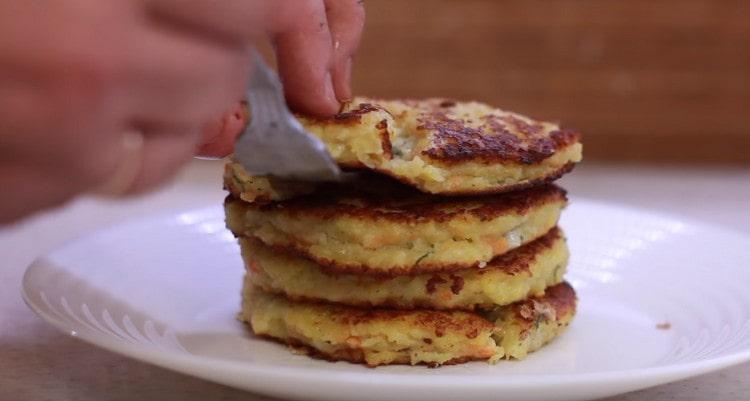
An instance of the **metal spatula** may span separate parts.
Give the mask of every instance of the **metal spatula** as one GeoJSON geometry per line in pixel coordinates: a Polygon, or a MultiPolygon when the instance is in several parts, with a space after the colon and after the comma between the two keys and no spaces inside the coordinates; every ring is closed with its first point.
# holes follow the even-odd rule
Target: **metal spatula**
{"type": "Polygon", "coordinates": [[[306,131],[292,114],[285,103],[282,85],[277,74],[268,67],[257,53],[254,57],[254,69],[247,92],[247,96],[251,111],[251,123],[236,141],[234,157],[249,173],[262,176],[269,175],[289,180],[306,181],[323,181],[340,180],[341,171],[328,152],[321,140],[306,131]]]}

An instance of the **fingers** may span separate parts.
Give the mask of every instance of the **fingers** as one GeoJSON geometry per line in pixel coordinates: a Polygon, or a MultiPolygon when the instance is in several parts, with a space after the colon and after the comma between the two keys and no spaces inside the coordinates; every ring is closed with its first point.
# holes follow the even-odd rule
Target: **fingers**
{"type": "Polygon", "coordinates": [[[130,84],[124,88],[126,92],[124,98],[131,100],[127,106],[135,120],[175,125],[202,124],[230,107],[237,99],[242,98],[248,75],[250,58],[248,51],[243,48],[219,45],[206,41],[198,40],[166,30],[152,29],[137,33],[141,40],[137,41],[137,49],[133,49],[127,60],[130,84]]]}
{"type": "Polygon", "coordinates": [[[15,77],[2,78],[0,80],[0,132],[3,136],[3,144],[0,148],[0,155],[3,159],[12,156],[16,146],[25,146],[28,137],[38,135],[38,133],[48,128],[48,120],[56,115],[54,111],[45,101],[44,93],[39,89],[37,84],[15,77]]]}
{"type": "Polygon", "coordinates": [[[131,174],[129,178],[130,183],[124,183],[120,192],[114,195],[129,195],[142,193],[153,189],[174,177],[181,167],[192,158],[199,138],[199,131],[191,127],[167,126],[159,127],[153,126],[144,129],[141,143],[136,151],[123,148],[122,157],[131,159],[121,161],[121,169],[133,169],[132,173],[128,170],[124,174],[131,174]]]}
{"type": "Polygon", "coordinates": [[[76,193],[68,184],[65,179],[49,174],[48,170],[31,168],[24,166],[19,166],[0,164],[0,188],[13,188],[0,197],[0,225],[11,223],[33,212],[61,204],[72,198],[76,193]],[[39,189],[43,188],[42,194],[39,189]]]}
{"type": "Polygon", "coordinates": [[[233,0],[211,1],[175,0],[142,0],[146,4],[150,16],[157,21],[175,29],[186,30],[203,37],[235,44],[268,33],[273,39],[276,49],[280,75],[284,83],[287,100],[293,109],[308,114],[326,116],[339,112],[340,102],[350,100],[352,94],[350,83],[353,55],[359,44],[364,22],[364,11],[361,0],[233,0]]]}
{"type": "Polygon", "coordinates": [[[334,114],[338,111],[340,106],[333,85],[331,72],[333,51],[333,47],[324,5],[321,1],[309,0],[298,0],[294,5],[297,18],[296,24],[281,32],[273,37],[278,63],[279,73],[284,83],[285,94],[288,102],[293,109],[308,114],[325,116],[334,114]]]}
{"type": "Polygon", "coordinates": [[[350,83],[353,57],[359,45],[365,21],[365,12],[362,0],[325,0],[328,21],[333,43],[333,64],[331,69],[334,89],[338,100],[342,102],[351,100],[352,94],[350,83]]]}
{"type": "Polygon", "coordinates": [[[290,22],[286,20],[287,15],[279,12],[281,4],[291,0],[233,0],[209,1],[183,0],[144,0],[147,11],[150,17],[161,23],[183,28],[220,40],[231,42],[246,42],[251,39],[264,36],[266,32],[275,32],[281,30],[290,22]]]}
{"type": "Polygon", "coordinates": [[[246,102],[237,102],[233,108],[227,112],[220,118],[215,119],[204,125],[202,131],[202,135],[196,155],[204,157],[223,157],[228,155],[233,152],[234,143],[236,138],[245,128],[249,120],[248,106],[246,102]]]}
{"type": "Polygon", "coordinates": [[[118,150],[112,136],[116,123],[112,121],[118,117],[95,101],[99,97],[87,98],[86,94],[62,89],[55,89],[58,85],[43,85],[25,82],[19,79],[12,85],[0,85],[0,129],[3,139],[0,148],[0,160],[30,169],[44,169],[61,175],[57,178],[66,182],[70,191],[82,190],[106,176],[112,164],[111,152],[118,150]]]}

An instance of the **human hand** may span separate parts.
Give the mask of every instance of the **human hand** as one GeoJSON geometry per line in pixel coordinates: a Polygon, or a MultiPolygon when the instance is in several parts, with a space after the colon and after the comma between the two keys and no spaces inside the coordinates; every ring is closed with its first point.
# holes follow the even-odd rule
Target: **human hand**
{"type": "Polygon", "coordinates": [[[269,32],[276,40],[291,103],[300,109],[319,114],[333,113],[338,106],[335,93],[346,94],[347,87],[333,83],[334,96],[325,89],[328,70],[336,83],[349,72],[334,57],[350,45],[329,43],[327,52],[323,50],[326,26],[319,26],[325,10],[320,1],[264,0],[225,0],[220,2],[187,0],[120,0],[114,1],[74,0],[42,3],[17,0],[0,3],[0,186],[5,194],[0,199],[0,223],[8,222],[37,210],[64,202],[79,193],[88,192],[112,181],[121,183],[109,191],[124,194],[144,191],[172,176],[184,162],[190,158],[201,141],[200,128],[242,96],[248,73],[248,44],[269,32]],[[324,53],[314,55],[307,46],[324,53]],[[120,172],[127,171],[125,180],[120,172]],[[307,79],[297,74],[309,74],[307,79]]]}
{"type": "MultiPolygon", "coordinates": [[[[350,84],[353,57],[358,47],[364,25],[364,14],[363,0],[303,0],[290,2],[280,1],[291,8],[277,8],[276,20],[289,22],[279,25],[275,31],[269,32],[276,53],[279,73],[284,85],[287,102],[294,111],[312,115],[329,116],[339,111],[340,103],[351,99],[352,95],[350,84]]],[[[238,102],[222,116],[211,121],[203,128],[203,141],[197,153],[202,156],[223,157],[232,152],[235,138],[241,133],[247,122],[247,115],[242,104],[238,102]]]]}

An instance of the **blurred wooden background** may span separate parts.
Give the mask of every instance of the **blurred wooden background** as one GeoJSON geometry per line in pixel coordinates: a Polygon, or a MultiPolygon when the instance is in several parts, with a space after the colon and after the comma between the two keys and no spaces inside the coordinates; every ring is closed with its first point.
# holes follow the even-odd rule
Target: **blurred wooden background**
{"type": "Polygon", "coordinates": [[[479,100],[541,118],[559,121],[584,131],[587,159],[627,161],[729,163],[750,163],[750,0],[366,0],[367,24],[354,75],[356,93],[385,97],[414,97],[441,96],[479,100]]]}

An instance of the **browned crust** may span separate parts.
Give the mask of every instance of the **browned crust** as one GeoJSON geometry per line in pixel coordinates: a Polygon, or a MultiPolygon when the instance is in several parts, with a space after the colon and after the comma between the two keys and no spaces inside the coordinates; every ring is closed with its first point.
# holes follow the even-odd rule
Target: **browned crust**
{"type": "Polygon", "coordinates": [[[562,283],[549,287],[545,292],[543,299],[546,302],[552,304],[558,316],[568,315],[575,312],[577,303],[577,296],[573,287],[567,282],[562,282],[562,283]]]}
{"type": "Polygon", "coordinates": [[[392,150],[392,145],[390,139],[388,127],[388,123],[386,119],[383,119],[374,127],[379,130],[379,134],[382,148],[384,155],[388,158],[392,158],[393,155],[392,150]]]}
{"type": "MultiPolygon", "coordinates": [[[[315,124],[322,125],[338,124],[339,125],[352,125],[361,122],[363,115],[374,112],[381,111],[389,112],[387,110],[379,106],[369,103],[358,103],[357,107],[345,112],[340,112],[330,117],[319,117],[298,115],[298,117],[304,117],[315,124]]],[[[342,108],[346,106],[345,103],[342,108]]]]}
{"type": "MultiPolygon", "coordinates": [[[[506,254],[496,257],[482,269],[472,268],[477,270],[480,276],[494,270],[499,270],[511,275],[516,275],[530,270],[530,266],[539,254],[550,248],[563,237],[562,231],[556,227],[545,235],[519,248],[513,250],[506,254]]],[[[344,306],[350,306],[369,309],[376,308],[401,309],[407,310],[416,309],[455,310],[471,311],[490,308],[494,304],[480,304],[460,306],[444,307],[431,301],[414,300],[408,305],[397,299],[386,299],[376,303],[368,301],[348,302],[335,302],[312,297],[292,295],[283,290],[279,290],[253,282],[255,286],[259,286],[263,291],[281,296],[296,302],[308,302],[318,303],[322,302],[344,306]]],[[[453,274],[459,270],[442,273],[435,273],[428,281],[426,290],[428,294],[434,293],[439,287],[447,284],[453,294],[458,295],[462,291],[464,283],[462,278],[453,274]]],[[[374,279],[388,281],[403,275],[391,274],[367,275],[374,279]]],[[[324,268],[323,272],[334,276],[342,273],[338,271],[333,272],[324,268]]],[[[264,246],[258,239],[253,240],[264,246]]],[[[365,274],[356,274],[363,277],[365,274]]]]}
{"type": "Polygon", "coordinates": [[[350,306],[358,308],[386,308],[396,310],[431,309],[433,310],[474,312],[478,310],[488,309],[495,305],[489,304],[481,304],[470,306],[462,306],[442,307],[432,302],[413,301],[408,307],[404,305],[395,299],[387,299],[382,302],[374,303],[368,301],[352,302],[347,301],[346,303],[340,302],[326,301],[316,298],[302,296],[290,295],[282,290],[278,290],[256,283],[252,283],[265,292],[286,298],[291,301],[309,303],[320,303],[322,302],[344,306],[350,306]]]}
{"type": "MultiPolygon", "coordinates": [[[[375,368],[381,365],[371,365],[367,363],[364,357],[364,352],[360,349],[340,349],[333,353],[325,353],[319,350],[301,342],[299,340],[291,338],[284,340],[269,336],[254,334],[258,337],[281,344],[293,349],[296,353],[305,355],[315,359],[323,360],[332,363],[340,361],[364,365],[370,368],[375,368]]],[[[484,356],[465,356],[448,360],[442,364],[432,363],[419,363],[418,365],[426,366],[428,368],[436,368],[440,366],[459,364],[474,361],[486,360],[490,357],[484,356]]],[[[408,357],[404,356],[402,358],[387,365],[411,365],[408,357]]]]}
{"type": "MultiPolygon", "coordinates": [[[[481,117],[481,124],[477,127],[471,127],[462,119],[449,116],[450,110],[458,104],[455,100],[434,98],[423,100],[402,100],[403,105],[414,108],[419,114],[417,129],[429,131],[432,135],[432,145],[421,153],[434,160],[449,164],[470,161],[481,161],[495,163],[519,163],[528,165],[538,163],[551,156],[561,149],[580,141],[581,135],[579,131],[567,128],[561,128],[548,132],[541,122],[533,121],[529,123],[511,114],[502,116],[490,114],[481,117]]],[[[327,118],[309,118],[313,123],[321,125],[334,124],[342,125],[360,123],[364,114],[379,111],[390,113],[386,108],[370,103],[364,102],[358,104],[356,108],[327,118]]]]}
{"type": "Polygon", "coordinates": [[[336,323],[350,326],[368,323],[394,321],[404,317],[408,317],[415,320],[413,327],[419,327],[433,332],[436,337],[443,337],[447,331],[472,339],[482,332],[491,333],[495,327],[494,323],[475,313],[459,310],[439,310],[425,309],[407,310],[380,308],[381,307],[368,309],[320,301],[310,301],[305,303],[325,306],[327,310],[327,316],[336,323]]]}
{"type": "Polygon", "coordinates": [[[434,160],[450,164],[471,161],[482,161],[490,163],[518,163],[528,165],[539,163],[555,154],[559,150],[580,141],[581,135],[577,130],[560,128],[549,133],[540,122],[526,122],[512,115],[498,116],[490,114],[481,117],[481,124],[477,127],[471,127],[462,119],[449,116],[449,111],[456,103],[448,100],[436,99],[430,102],[423,102],[420,107],[425,110],[418,120],[420,124],[417,129],[429,131],[432,135],[432,142],[430,147],[424,150],[422,154],[434,160]]]}
{"type": "MultiPolygon", "coordinates": [[[[459,312],[465,317],[456,319],[456,312],[422,310],[414,311],[406,311],[383,309],[377,309],[369,310],[331,304],[321,303],[333,309],[329,315],[341,323],[354,325],[377,320],[393,320],[405,315],[421,314],[416,324],[434,330],[436,336],[443,336],[446,330],[461,331],[468,339],[475,338],[481,331],[493,331],[496,325],[478,314],[459,312]]],[[[532,298],[512,304],[508,307],[513,308],[514,316],[529,329],[534,325],[539,315],[540,304],[550,306],[554,309],[558,325],[565,325],[562,319],[566,319],[576,312],[577,298],[574,289],[567,282],[563,282],[547,289],[544,295],[532,298]]],[[[325,353],[293,338],[281,339],[264,335],[255,335],[290,346],[304,352],[309,356],[333,362],[338,361],[347,361],[352,363],[367,364],[362,350],[356,347],[340,349],[333,353],[325,353]]],[[[467,355],[450,360],[442,365],[456,364],[476,360],[487,360],[492,355],[467,355]]],[[[405,356],[388,364],[409,364],[409,359],[405,356]]],[[[435,368],[437,364],[423,364],[435,368]]]]}
{"type": "MultiPolygon", "coordinates": [[[[316,300],[311,300],[303,302],[328,307],[329,315],[338,323],[352,325],[381,321],[391,321],[406,316],[412,316],[416,314],[416,324],[424,328],[434,329],[436,336],[441,337],[448,330],[463,332],[469,339],[477,336],[476,332],[494,329],[494,323],[474,312],[457,309],[444,310],[424,309],[393,309],[380,307],[370,308],[365,308],[316,300]]],[[[538,303],[551,305],[558,317],[566,316],[575,312],[577,303],[577,296],[573,287],[568,282],[564,281],[546,289],[544,294],[526,299],[506,306],[514,311],[516,317],[521,320],[533,322],[529,314],[523,311],[529,307],[533,310],[537,308],[538,303]]],[[[288,300],[294,301],[296,300],[283,296],[288,300]]]]}
{"type": "MultiPolygon", "coordinates": [[[[372,220],[385,220],[407,224],[430,221],[443,222],[461,216],[473,216],[485,221],[511,212],[526,214],[532,209],[551,202],[567,202],[566,191],[554,185],[534,187],[509,193],[467,198],[449,198],[423,193],[408,187],[391,182],[387,183],[374,179],[365,182],[357,188],[337,185],[330,185],[311,194],[277,202],[265,203],[244,203],[245,207],[269,213],[275,212],[295,216],[325,220],[339,218],[344,216],[372,220]]],[[[225,202],[242,202],[229,196],[225,202]]]]}
{"type": "Polygon", "coordinates": [[[329,315],[339,323],[349,325],[355,325],[367,323],[392,321],[407,316],[415,319],[415,326],[421,327],[425,329],[432,330],[437,337],[442,337],[447,332],[463,333],[467,338],[474,338],[480,332],[493,330],[495,324],[475,313],[460,311],[444,311],[427,309],[407,310],[376,308],[366,309],[325,302],[312,302],[318,304],[325,305],[329,310],[329,315]]]}
{"type": "Polygon", "coordinates": [[[491,115],[484,118],[485,122],[491,127],[492,134],[488,135],[484,129],[468,127],[463,121],[436,115],[432,121],[425,121],[417,128],[433,132],[433,142],[430,147],[422,151],[422,154],[434,160],[449,164],[461,163],[471,161],[478,161],[498,163],[518,163],[526,165],[537,164],[555,154],[558,150],[578,141],[580,135],[577,131],[569,130],[557,130],[545,135],[522,139],[511,133],[499,122],[501,118],[491,115]]]}
{"type": "Polygon", "coordinates": [[[523,323],[527,330],[537,323],[538,318],[545,316],[544,310],[539,307],[543,308],[548,305],[552,307],[559,324],[562,318],[574,314],[577,306],[577,297],[575,291],[571,285],[565,281],[556,285],[547,288],[543,296],[530,298],[524,301],[512,304],[513,312],[518,321],[523,323]]]}
{"type": "MultiPolygon", "coordinates": [[[[401,267],[397,266],[390,267],[386,270],[373,268],[363,264],[346,264],[333,260],[317,256],[310,252],[306,247],[299,243],[294,242],[290,245],[266,245],[278,252],[282,252],[305,258],[318,264],[326,271],[330,274],[349,274],[362,275],[387,279],[398,276],[413,275],[429,273],[447,273],[470,268],[479,268],[479,263],[466,264],[454,263],[424,262],[414,265],[401,267]]],[[[250,238],[250,236],[239,235],[245,238],[250,238]]],[[[543,236],[542,235],[531,240],[533,241],[543,236]]]]}
{"type": "MultiPolygon", "coordinates": [[[[572,171],[577,163],[569,162],[557,169],[552,171],[545,175],[537,178],[503,186],[496,186],[491,188],[480,190],[448,190],[439,192],[439,196],[446,196],[457,197],[483,195],[495,195],[512,192],[519,191],[550,184],[562,177],[564,175],[572,171]]],[[[376,170],[380,173],[387,175],[408,185],[415,185],[417,184],[402,177],[398,177],[385,170],[376,170]]]]}
{"type": "Polygon", "coordinates": [[[542,252],[553,247],[557,241],[564,237],[561,230],[556,226],[542,236],[526,244],[512,250],[505,254],[500,255],[491,260],[479,273],[481,275],[493,270],[501,270],[506,273],[512,275],[516,275],[529,270],[531,265],[542,252]]]}
{"type": "MultiPolygon", "coordinates": [[[[495,270],[500,270],[509,275],[516,275],[529,271],[531,265],[542,252],[553,247],[555,243],[563,237],[562,231],[557,227],[553,227],[549,232],[527,243],[504,254],[497,256],[490,261],[481,270],[476,264],[468,267],[449,269],[438,271],[453,273],[457,271],[468,269],[479,269],[478,274],[483,275],[495,270]]],[[[374,270],[363,265],[349,272],[347,267],[339,265],[334,262],[331,264],[318,264],[326,274],[337,275],[345,273],[370,276],[384,281],[406,275],[410,276],[427,273],[436,272],[436,270],[419,271],[419,265],[400,273],[393,271],[384,272],[378,271],[374,274],[368,274],[374,270]]],[[[267,245],[255,237],[242,236],[261,245],[283,253],[289,253],[303,257],[316,263],[316,261],[288,247],[267,245]]],[[[463,283],[459,284],[449,276],[434,284],[451,283],[451,290],[457,294],[461,289],[463,283]]]]}
{"type": "MultiPolygon", "coordinates": [[[[439,196],[446,201],[454,197],[458,198],[478,196],[487,196],[500,195],[511,192],[525,191],[530,189],[554,185],[552,183],[573,170],[577,163],[569,162],[541,177],[499,187],[482,190],[466,190],[444,191],[437,194],[425,194],[414,187],[417,184],[405,178],[397,176],[386,170],[375,169],[374,171],[388,177],[383,177],[363,172],[369,171],[367,167],[361,164],[354,163],[350,164],[339,164],[343,169],[353,172],[357,172],[363,176],[361,186],[366,186],[368,181],[376,182],[376,186],[390,186],[395,187],[402,186],[395,192],[404,193],[403,187],[409,188],[414,193],[423,194],[427,196],[439,196]]],[[[240,199],[242,190],[224,180],[224,188],[235,198],[240,199]]],[[[318,194],[334,188],[339,193],[343,192],[340,185],[330,184],[322,184],[317,189],[318,194]]],[[[272,200],[266,197],[260,196],[255,199],[253,203],[264,204],[272,203],[272,200]]],[[[224,170],[230,169],[228,163],[224,170]]]]}
{"type": "MultiPolygon", "coordinates": [[[[481,195],[500,195],[505,193],[525,190],[537,187],[549,185],[574,169],[577,163],[569,162],[555,170],[549,172],[545,175],[537,178],[503,186],[497,186],[482,190],[465,190],[441,191],[438,196],[451,197],[465,197],[481,195]]],[[[416,183],[405,178],[394,174],[388,170],[380,169],[372,169],[375,171],[407,186],[416,188],[416,183]]],[[[346,171],[358,172],[371,171],[368,167],[360,163],[340,163],[339,166],[346,171]]],[[[227,184],[225,179],[224,189],[231,193],[234,197],[239,199],[241,195],[241,189],[235,187],[227,184]]],[[[272,200],[267,197],[259,196],[253,201],[259,203],[268,203],[272,200]]],[[[390,149],[390,142],[388,142],[388,149],[390,149]]],[[[322,188],[328,187],[325,184],[322,188]]]]}

